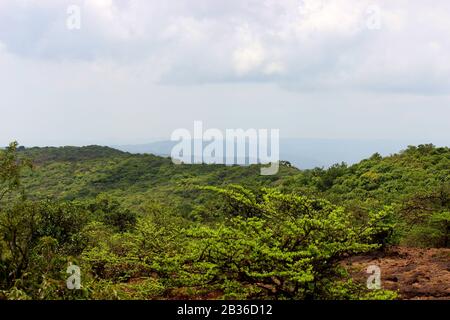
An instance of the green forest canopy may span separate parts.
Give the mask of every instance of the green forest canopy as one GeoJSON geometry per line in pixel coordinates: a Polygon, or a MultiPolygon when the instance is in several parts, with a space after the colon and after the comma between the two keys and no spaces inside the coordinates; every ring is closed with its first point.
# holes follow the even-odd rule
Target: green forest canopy
{"type": "Polygon", "coordinates": [[[25,148],[12,144],[0,153],[0,289],[4,298],[66,299],[79,298],[113,299],[195,297],[211,294],[220,298],[284,298],[288,299],[373,298],[391,298],[396,294],[388,292],[368,292],[347,278],[338,261],[347,256],[379,249],[390,244],[442,247],[449,247],[450,209],[450,149],[428,145],[412,146],[397,154],[385,157],[376,154],[354,165],[337,164],[327,169],[300,170],[283,161],[279,173],[273,176],[260,176],[258,164],[246,167],[205,164],[193,165],[174,165],[170,159],[146,154],[130,154],[106,147],[25,148]],[[71,291],[65,287],[66,269],[69,262],[80,266],[83,274],[83,290],[71,291]]]}

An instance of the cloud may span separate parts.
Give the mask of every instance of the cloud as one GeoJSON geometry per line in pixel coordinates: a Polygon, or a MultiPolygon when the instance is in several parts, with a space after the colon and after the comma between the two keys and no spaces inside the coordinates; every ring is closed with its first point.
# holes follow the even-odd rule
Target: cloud
{"type": "Polygon", "coordinates": [[[232,55],[233,63],[233,67],[237,75],[244,75],[250,72],[260,68],[263,63],[265,59],[265,50],[262,45],[260,41],[254,37],[248,29],[248,27],[244,27],[237,31],[238,43],[238,47],[233,51],[232,55]]]}
{"type": "Polygon", "coordinates": [[[350,0],[272,0],[260,1],[252,0],[226,1],[188,0],[166,1],[102,0],[69,1],[62,0],[32,0],[28,1],[0,2],[0,41],[8,52],[24,59],[54,61],[82,61],[97,64],[101,61],[109,61],[118,65],[146,70],[156,82],[167,84],[185,84],[239,82],[271,82],[292,90],[353,90],[423,94],[449,94],[450,80],[448,76],[450,69],[450,21],[447,16],[450,9],[449,1],[434,1],[432,6],[426,2],[350,0]],[[67,8],[69,4],[79,5],[82,13],[81,29],[71,31],[66,28],[67,8]],[[373,21],[380,22],[373,29],[373,21]]]}

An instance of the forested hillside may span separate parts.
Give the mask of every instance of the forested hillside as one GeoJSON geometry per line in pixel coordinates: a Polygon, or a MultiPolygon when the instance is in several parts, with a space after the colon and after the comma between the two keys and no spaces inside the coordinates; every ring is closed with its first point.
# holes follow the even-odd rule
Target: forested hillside
{"type": "Polygon", "coordinates": [[[14,299],[24,298],[47,299],[147,299],[196,298],[330,299],[391,298],[400,297],[396,292],[381,290],[369,291],[363,284],[352,281],[341,264],[342,260],[360,254],[382,250],[393,245],[420,247],[449,247],[450,217],[450,149],[424,145],[413,147],[385,158],[377,154],[354,165],[337,164],[328,169],[300,170],[282,161],[279,173],[273,176],[260,176],[260,166],[188,165],[174,165],[170,159],[146,154],[131,154],[105,147],[22,148],[12,144],[0,153],[0,297],[14,299]],[[81,267],[82,285],[80,290],[66,289],[66,268],[71,263],[81,267]]]}
{"type": "Polygon", "coordinates": [[[33,159],[34,168],[23,175],[22,182],[30,197],[40,199],[48,197],[63,200],[84,199],[93,198],[102,193],[118,199],[126,207],[137,209],[149,202],[156,201],[167,205],[188,216],[195,208],[196,203],[201,203],[203,199],[194,186],[239,184],[254,188],[260,188],[264,186],[274,186],[280,183],[283,177],[292,175],[299,172],[297,169],[282,165],[278,175],[270,176],[260,176],[260,166],[254,165],[250,167],[217,165],[174,165],[170,159],[148,154],[130,154],[106,147],[92,146],[79,148],[70,147],[56,148],[32,148],[19,151],[19,156],[29,159],[33,159]]]}

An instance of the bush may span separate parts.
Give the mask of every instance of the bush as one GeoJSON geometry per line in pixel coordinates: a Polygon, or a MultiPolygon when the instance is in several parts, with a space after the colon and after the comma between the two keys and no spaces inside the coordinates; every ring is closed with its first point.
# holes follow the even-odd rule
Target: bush
{"type": "Polygon", "coordinates": [[[113,199],[106,195],[100,195],[93,201],[88,204],[87,207],[89,211],[93,213],[95,218],[114,228],[116,230],[120,232],[124,232],[130,230],[135,226],[137,219],[137,214],[127,209],[122,208],[119,202],[113,199]]]}
{"type": "Polygon", "coordinates": [[[413,246],[434,247],[444,247],[448,248],[450,245],[449,236],[450,238],[450,212],[446,211],[444,212],[437,212],[430,215],[425,223],[413,226],[413,228],[409,231],[404,240],[405,244],[413,246]]]}
{"type": "MultiPolygon", "coordinates": [[[[375,249],[380,246],[374,240],[389,227],[383,221],[387,213],[386,211],[372,215],[366,223],[356,226],[352,222],[351,215],[340,207],[336,207],[325,201],[312,200],[293,194],[282,194],[273,190],[265,190],[263,195],[258,201],[256,196],[248,190],[239,193],[235,190],[208,188],[223,195],[233,208],[237,208],[238,216],[228,219],[226,223],[213,227],[201,227],[189,229],[188,234],[191,238],[190,249],[193,253],[184,266],[190,275],[197,274],[202,279],[199,285],[220,288],[230,293],[230,284],[239,283],[248,296],[300,299],[319,299],[331,297],[335,281],[342,275],[337,263],[346,256],[375,249]]],[[[241,289],[235,294],[241,298],[243,293],[241,289]]]]}

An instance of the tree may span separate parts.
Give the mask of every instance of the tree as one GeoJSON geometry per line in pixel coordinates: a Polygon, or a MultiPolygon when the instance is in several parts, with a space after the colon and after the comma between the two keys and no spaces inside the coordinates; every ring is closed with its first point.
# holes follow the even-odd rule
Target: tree
{"type": "Polygon", "coordinates": [[[259,200],[251,191],[244,189],[239,192],[234,189],[208,188],[225,196],[226,201],[238,212],[225,223],[216,227],[203,227],[192,231],[192,237],[202,239],[199,243],[194,241],[192,250],[198,254],[196,259],[202,274],[206,275],[205,282],[226,285],[230,283],[238,283],[250,293],[258,292],[264,296],[268,296],[300,299],[333,297],[337,294],[334,287],[340,276],[339,261],[345,256],[369,251],[381,247],[374,239],[391,227],[384,223],[388,211],[379,212],[370,216],[367,222],[359,225],[352,223],[352,216],[341,207],[335,206],[324,200],[315,200],[293,194],[283,194],[275,190],[267,189],[259,200]]]}
{"type": "Polygon", "coordinates": [[[10,193],[19,189],[20,185],[20,178],[22,171],[26,168],[31,168],[31,161],[24,159],[19,159],[17,152],[18,142],[13,142],[5,149],[0,151],[0,209],[1,207],[1,202],[6,195],[10,193]]]}
{"type": "Polygon", "coordinates": [[[106,224],[115,228],[119,231],[122,232],[129,230],[135,226],[137,219],[136,213],[133,212],[128,209],[121,207],[120,203],[112,198],[105,194],[100,194],[102,195],[97,196],[95,200],[90,202],[87,207],[98,219],[106,224]]]}
{"type": "Polygon", "coordinates": [[[0,151],[0,264],[2,275],[1,282],[9,284],[20,276],[26,268],[28,264],[28,254],[35,231],[36,227],[36,209],[24,202],[16,202],[8,201],[8,205],[1,202],[5,197],[14,198],[14,193],[18,191],[23,198],[23,193],[20,189],[20,179],[22,171],[26,168],[31,166],[31,162],[24,160],[18,158],[17,150],[18,142],[13,142],[5,149],[0,151]]]}

